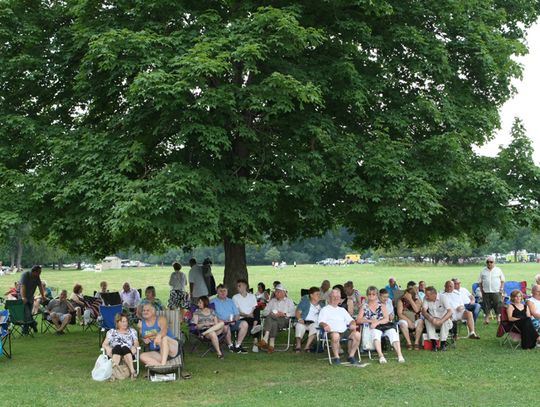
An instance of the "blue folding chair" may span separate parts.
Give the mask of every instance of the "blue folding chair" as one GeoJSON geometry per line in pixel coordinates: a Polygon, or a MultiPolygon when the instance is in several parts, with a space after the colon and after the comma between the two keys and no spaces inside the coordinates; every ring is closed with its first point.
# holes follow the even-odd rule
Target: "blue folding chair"
{"type": "Polygon", "coordinates": [[[504,283],[504,304],[507,305],[510,303],[510,295],[512,291],[517,290],[521,292],[522,285],[521,282],[515,281],[508,281],[504,283]]]}
{"type": "Polygon", "coordinates": [[[98,318],[99,332],[98,344],[100,348],[104,339],[106,332],[111,329],[115,329],[115,318],[117,314],[122,313],[123,309],[122,305],[121,304],[117,305],[108,306],[102,305],[99,307],[100,311],[100,317],[98,318]]]}
{"type": "Polygon", "coordinates": [[[10,315],[8,310],[1,310],[0,313],[0,356],[4,355],[11,360],[12,355],[11,346],[11,338],[10,319],[10,315]]]}

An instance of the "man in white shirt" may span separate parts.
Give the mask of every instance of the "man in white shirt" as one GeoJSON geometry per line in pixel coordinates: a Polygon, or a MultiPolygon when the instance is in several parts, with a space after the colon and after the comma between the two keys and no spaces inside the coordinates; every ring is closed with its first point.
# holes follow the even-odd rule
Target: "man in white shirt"
{"type": "Polygon", "coordinates": [[[192,304],[197,304],[198,298],[202,296],[208,296],[208,289],[205,281],[203,275],[202,266],[197,263],[196,259],[192,258],[189,262],[190,266],[189,277],[188,276],[189,281],[190,295],[192,304]]]}
{"type": "MultiPolygon", "coordinates": [[[[241,279],[237,281],[237,289],[238,293],[231,298],[238,309],[240,320],[246,321],[248,325],[248,331],[251,331],[251,334],[254,335],[261,331],[260,318],[260,311],[257,307],[257,301],[255,295],[248,291],[249,286],[246,280],[241,279]]],[[[240,341],[240,333],[238,340],[242,344],[243,336],[240,341]]],[[[258,351],[254,346],[253,350],[258,351]]]]}
{"type": "Polygon", "coordinates": [[[141,300],[139,292],[135,289],[130,287],[130,284],[127,282],[125,282],[121,291],[120,290],[120,295],[122,302],[122,306],[129,308],[133,308],[137,307],[141,300]]]}
{"type": "Polygon", "coordinates": [[[471,312],[473,315],[473,319],[475,323],[480,312],[481,308],[480,304],[476,303],[475,298],[467,289],[461,285],[461,281],[457,278],[453,278],[452,281],[454,284],[454,288],[455,292],[459,294],[464,304],[466,310],[471,312]]]}
{"type": "Polygon", "coordinates": [[[484,312],[485,316],[485,324],[489,323],[490,310],[494,310],[497,315],[497,318],[500,319],[501,295],[504,291],[504,286],[505,278],[500,268],[495,266],[495,258],[492,256],[488,256],[486,260],[486,266],[480,274],[478,283],[482,294],[484,312]]]}
{"type": "Polygon", "coordinates": [[[529,308],[533,324],[537,330],[540,328],[540,284],[535,284],[532,288],[532,295],[527,301],[527,305],[529,308]]]}
{"type": "Polygon", "coordinates": [[[473,316],[471,312],[466,310],[464,302],[460,294],[455,291],[455,287],[453,281],[450,280],[445,282],[445,291],[440,295],[446,298],[448,302],[452,309],[452,320],[458,323],[462,321],[466,321],[469,333],[468,338],[471,339],[481,339],[475,332],[475,326],[473,316]]]}
{"type": "Polygon", "coordinates": [[[432,351],[437,351],[437,336],[436,329],[440,329],[441,351],[447,351],[447,340],[449,332],[453,325],[452,322],[452,309],[445,297],[438,296],[437,291],[434,287],[430,286],[425,289],[425,296],[422,307],[422,313],[425,319],[425,323],[428,337],[432,343],[432,351]]]}
{"type": "Polygon", "coordinates": [[[328,305],[322,308],[319,314],[319,325],[328,335],[331,345],[333,356],[333,364],[340,364],[339,352],[340,348],[340,338],[343,334],[348,335],[348,361],[352,364],[357,364],[358,362],[355,357],[358,347],[360,343],[361,335],[356,329],[356,323],[349,313],[343,308],[338,306],[341,300],[341,293],[339,289],[335,289],[330,293],[328,305]]]}
{"type": "Polygon", "coordinates": [[[295,315],[295,306],[293,301],[286,296],[286,288],[281,284],[276,284],[274,297],[269,301],[264,310],[263,314],[266,318],[264,322],[264,334],[262,339],[258,343],[258,348],[267,349],[268,353],[273,353],[274,349],[275,339],[280,329],[286,328],[289,324],[289,319],[295,315]]]}

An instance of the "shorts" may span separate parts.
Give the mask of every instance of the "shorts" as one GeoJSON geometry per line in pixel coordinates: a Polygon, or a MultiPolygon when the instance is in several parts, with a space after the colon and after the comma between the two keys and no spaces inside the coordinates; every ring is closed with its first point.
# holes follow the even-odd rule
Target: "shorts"
{"type": "Polygon", "coordinates": [[[126,356],[124,355],[131,354],[134,358],[134,356],[129,348],[125,346],[117,345],[112,348],[112,354],[115,355],[126,356]]]}

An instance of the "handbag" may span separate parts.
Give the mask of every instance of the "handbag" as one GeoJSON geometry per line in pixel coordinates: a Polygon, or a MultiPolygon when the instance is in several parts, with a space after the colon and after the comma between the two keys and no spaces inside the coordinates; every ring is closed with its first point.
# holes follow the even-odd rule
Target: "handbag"
{"type": "Polygon", "coordinates": [[[130,377],[130,372],[128,367],[124,364],[120,365],[114,365],[112,369],[112,374],[110,379],[113,381],[116,380],[124,380],[130,377]]]}
{"type": "Polygon", "coordinates": [[[92,376],[93,380],[98,381],[103,381],[107,380],[111,377],[112,373],[112,361],[105,355],[100,355],[97,359],[94,367],[92,371],[92,376]]]}
{"type": "Polygon", "coordinates": [[[395,327],[394,323],[384,323],[386,324],[381,324],[376,326],[375,329],[377,329],[383,332],[390,329],[395,329],[395,327]]]}

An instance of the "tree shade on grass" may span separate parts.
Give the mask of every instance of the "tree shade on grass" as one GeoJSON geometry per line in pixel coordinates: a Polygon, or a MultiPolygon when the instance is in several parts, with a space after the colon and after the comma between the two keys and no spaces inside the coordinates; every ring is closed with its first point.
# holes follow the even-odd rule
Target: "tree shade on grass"
{"type": "MultiPolygon", "coordinates": [[[[192,380],[169,383],[151,383],[142,379],[132,382],[99,383],[91,381],[90,372],[99,352],[96,345],[96,333],[84,332],[78,327],[73,327],[70,333],[60,337],[50,334],[13,340],[13,360],[0,359],[0,373],[5,399],[22,405],[47,406],[83,404],[89,406],[102,405],[105,399],[110,405],[136,405],[157,404],[167,406],[190,405],[214,405],[237,406],[264,404],[283,406],[325,405],[338,402],[350,404],[419,405],[472,406],[534,404],[537,396],[528,378],[537,375],[535,360],[539,350],[525,351],[500,348],[493,324],[487,327],[481,326],[477,330],[482,340],[459,340],[456,349],[443,353],[405,351],[406,364],[398,364],[393,353],[388,353],[388,365],[373,363],[364,369],[329,366],[324,355],[284,353],[239,355],[227,353],[224,361],[219,361],[211,354],[204,358],[187,354],[185,368],[193,374],[192,380]],[[514,382],[511,390],[507,386],[509,377],[514,382]]],[[[374,266],[332,267],[301,266],[277,271],[269,267],[250,267],[251,275],[268,283],[275,279],[283,281],[293,293],[327,277],[334,283],[353,279],[360,290],[372,283],[380,287],[392,274],[401,282],[423,279],[439,288],[450,276],[458,276],[467,288],[479,273],[479,267],[415,267],[395,268],[374,266]]],[[[126,279],[134,286],[157,285],[159,298],[165,298],[164,284],[168,281],[168,269],[131,269],[95,273],[44,270],[43,277],[53,284],[69,288],[74,280],[81,281],[87,292],[105,278],[113,288],[126,279]]],[[[540,270],[537,264],[503,265],[507,279],[530,280],[540,270]]],[[[0,278],[0,288],[4,290],[12,279],[0,278]]],[[[222,268],[215,271],[221,278],[222,268]]]]}

